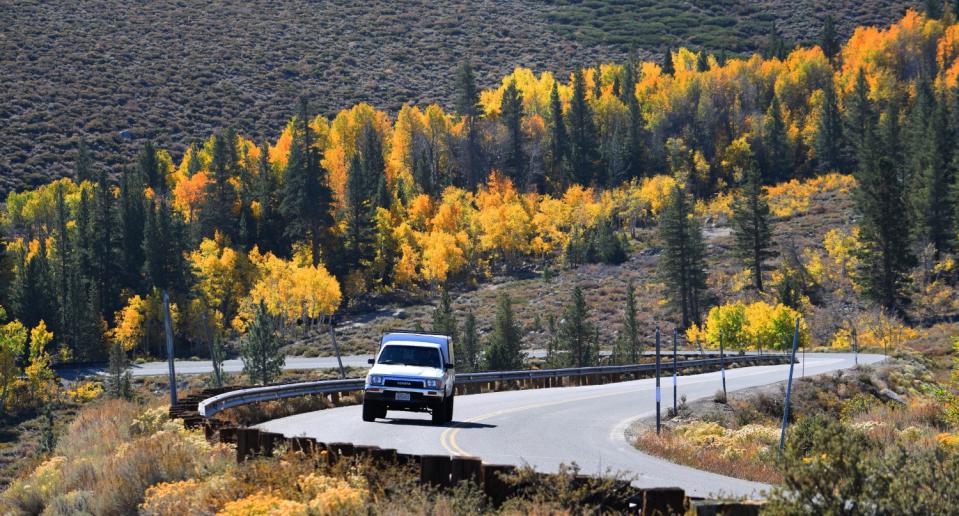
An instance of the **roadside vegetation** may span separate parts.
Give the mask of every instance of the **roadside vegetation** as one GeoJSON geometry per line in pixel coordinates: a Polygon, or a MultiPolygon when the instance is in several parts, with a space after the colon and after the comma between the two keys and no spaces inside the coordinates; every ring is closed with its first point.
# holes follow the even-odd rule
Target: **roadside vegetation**
{"type": "MultiPolygon", "coordinates": [[[[275,458],[260,458],[236,464],[233,446],[208,443],[202,432],[184,429],[181,420],[168,420],[166,407],[154,403],[139,404],[121,400],[107,400],[86,405],[64,432],[59,444],[30,474],[13,482],[0,496],[0,507],[4,514],[206,514],[242,515],[257,514],[304,514],[499,513],[479,490],[465,483],[447,490],[419,484],[419,472],[404,466],[385,467],[360,458],[329,462],[325,452],[314,458],[279,449],[275,458]]],[[[502,512],[556,511],[589,512],[612,486],[613,478],[598,479],[584,485],[572,483],[577,471],[568,467],[559,474],[544,477],[522,469],[506,481],[522,488],[502,505],[502,512]]]]}

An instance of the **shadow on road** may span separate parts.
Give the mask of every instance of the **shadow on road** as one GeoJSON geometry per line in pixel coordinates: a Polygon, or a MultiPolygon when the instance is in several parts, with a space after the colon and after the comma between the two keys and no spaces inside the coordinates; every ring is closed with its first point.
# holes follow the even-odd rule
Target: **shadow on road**
{"type": "Polygon", "coordinates": [[[429,419],[390,419],[380,421],[387,424],[403,426],[419,426],[442,427],[453,427],[467,429],[481,429],[496,428],[498,425],[487,424],[475,422],[463,422],[453,421],[440,425],[434,425],[429,419]]]}

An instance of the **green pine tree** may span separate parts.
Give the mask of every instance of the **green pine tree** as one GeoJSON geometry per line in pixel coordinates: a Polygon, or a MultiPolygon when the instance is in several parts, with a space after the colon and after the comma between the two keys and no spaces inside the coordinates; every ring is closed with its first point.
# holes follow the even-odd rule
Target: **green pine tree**
{"type": "Polygon", "coordinates": [[[93,179],[93,166],[92,157],[85,139],[82,135],[79,140],[75,165],[75,178],[78,183],[84,181],[93,179]]]}
{"type": "Polygon", "coordinates": [[[241,339],[240,352],[244,372],[252,382],[264,385],[269,384],[281,374],[282,368],[285,363],[285,356],[280,350],[283,343],[277,332],[277,321],[268,311],[262,300],[256,307],[253,319],[250,324],[246,335],[241,339]]]}
{"type": "Polygon", "coordinates": [[[891,105],[884,114],[879,128],[867,127],[867,135],[856,177],[859,186],[855,194],[856,208],[861,218],[860,225],[859,268],[856,272],[867,296],[887,309],[901,311],[908,302],[908,271],[915,261],[911,251],[911,242],[908,217],[903,216],[907,206],[904,175],[894,156],[897,143],[889,139],[898,136],[897,126],[899,115],[895,105],[891,105]]]}
{"type": "Polygon", "coordinates": [[[669,201],[659,220],[659,231],[664,247],[660,261],[661,273],[667,286],[667,296],[671,303],[681,311],[681,328],[686,330],[693,322],[699,323],[701,296],[706,287],[705,246],[699,220],[692,216],[692,202],[684,188],[678,185],[671,193],[669,201]]]}
{"type": "Polygon", "coordinates": [[[562,192],[567,182],[565,175],[565,171],[568,167],[569,150],[566,120],[562,110],[562,105],[559,97],[557,83],[554,82],[550,95],[550,163],[548,179],[548,184],[553,192],[562,192]]]}
{"type": "Polygon", "coordinates": [[[856,76],[856,80],[853,90],[844,97],[844,120],[843,133],[845,137],[844,161],[855,165],[859,163],[861,155],[864,150],[868,129],[876,123],[876,114],[869,99],[869,87],[863,70],[859,69],[856,76]]]}
{"type": "Polygon", "coordinates": [[[457,74],[457,87],[458,93],[456,103],[457,112],[464,118],[465,126],[465,139],[462,160],[462,170],[464,186],[472,190],[481,178],[482,158],[477,132],[477,121],[483,114],[483,109],[479,100],[479,93],[472,67],[469,61],[465,61],[457,74]]]}
{"type": "Polygon", "coordinates": [[[523,355],[521,349],[521,329],[514,319],[511,300],[508,294],[503,293],[498,298],[496,316],[493,330],[489,336],[486,353],[487,369],[495,371],[507,371],[520,369],[523,365],[523,355]]]}
{"type": "Polygon", "coordinates": [[[207,185],[204,200],[199,219],[201,234],[205,237],[212,238],[217,230],[231,242],[236,242],[239,233],[238,220],[234,210],[239,198],[237,191],[231,182],[240,176],[239,158],[237,150],[237,136],[234,130],[227,130],[214,135],[211,160],[209,168],[210,179],[207,185]]]}
{"type": "Polygon", "coordinates": [[[843,125],[842,116],[837,104],[836,92],[833,82],[829,80],[823,90],[824,94],[822,111],[817,121],[817,127],[816,136],[813,144],[816,154],[818,169],[823,172],[830,171],[838,171],[842,169],[842,133],[843,125]]]}
{"type": "Polygon", "coordinates": [[[313,264],[318,265],[323,257],[327,265],[338,277],[342,276],[344,264],[334,262],[331,258],[336,255],[332,235],[333,221],[333,193],[329,186],[326,172],[320,164],[319,152],[314,145],[315,136],[310,124],[307,101],[301,98],[298,113],[293,125],[293,138],[288,159],[280,209],[286,222],[285,235],[291,239],[308,242],[310,246],[313,264]]]}
{"type": "Polygon", "coordinates": [[[598,352],[594,338],[596,331],[593,324],[589,321],[589,310],[581,287],[577,285],[573,289],[571,301],[564,310],[562,319],[559,324],[557,337],[559,345],[568,352],[568,364],[573,367],[585,367],[595,365],[598,357],[598,352]]]}
{"type": "Polygon", "coordinates": [[[789,156],[789,146],[785,122],[778,97],[774,95],[766,116],[762,137],[762,149],[765,160],[764,172],[763,176],[766,182],[775,183],[782,181],[792,176],[792,165],[789,156]]]}
{"type": "Polygon", "coordinates": [[[119,342],[115,342],[110,345],[109,359],[107,371],[106,391],[110,397],[117,398],[130,398],[132,395],[132,376],[129,367],[129,362],[126,352],[119,342]]]}
{"type": "Polygon", "coordinates": [[[453,310],[451,297],[448,290],[444,288],[442,291],[440,302],[433,312],[432,331],[437,334],[442,335],[446,335],[452,338],[454,342],[458,341],[458,332],[456,318],[453,310]]]}
{"type": "Polygon", "coordinates": [[[573,84],[573,93],[568,114],[569,128],[569,175],[573,182],[583,185],[588,185],[596,178],[596,167],[598,155],[596,127],[594,122],[592,109],[586,99],[586,85],[582,70],[578,70],[574,73],[573,84]]]}
{"type": "Polygon", "coordinates": [[[638,310],[635,292],[635,283],[630,279],[626,288],[626,298],[623,315],[622,324],[619,337],[617,358],[620,363],[637,364],[642,354],[643,349],[638,319],[638,310]]]}
{"type": "Polygon", "coordinates": [[[504,163],[504,170],[516,185],[525,185],[526,158],[523,148],[524,144],[522,127],[523,105],[522,95],[516,86],[515,81],[511,81],[507,86],[502,95],[500,120],[505,125],[507,137],[506,153],[504,163]]]}
{"type": "Polygon", "coordinates": [[[768,268],[767,261],[775,256],[770,225],[770,211],[767,198],[763,189],[757,164],[752,163],[747,173],[747,177],[741,192],[734,200],[732,221],[733,231],[736,241],[737,252],[744,266],[752,271],[754,285],[757,291],[763,292],[763,274],[768,268]]]}
{"type": "Polygon", "coordinates": [[[956,233],[952,215],[954,209],[951,188],[954,178],[950,160],[954,138],[951,132],[947,103],[945,98],[936,99],[929,121],[922,130],[916,130],[924,136],[915,140],[910,153],[920,155],[911,160],[918,168],[913,170],[912,200],[916,233],[915,237],[921,248],[928,244],[933,245],[937,257],[952,248],[956,233]]]}
{"type": "Polygon", "coordinates": [[[468,310],[465,317],[463,332],[463,356],[462,361],[465,366],[465,372],[478,371],[480,364],[479,357],[480,345],[475,316],[472,310],[468,310]]]}
{"type": "Polygon", "coordinates": [[[820,37],[820,47],[827,58],[833,63],[841,48],[841,42],[835,28],[834,20],[830,14],[827,14],[825,19],[820,37]]]}
{"type": "MultiPolygon", "coordinates": [[[[144,231],[146,220],[147,203],[143,193],[145,184],[142,171],[138,169],[126,169],[121,173],[119,200],[120,259],[122,270],[121,276],[122,286],[133,292],[139,292],[143,290],[142,274],[145,258],[143,249],[144,231]]],[[[78,218],[77,227],[81,226],[78,218]]]]}

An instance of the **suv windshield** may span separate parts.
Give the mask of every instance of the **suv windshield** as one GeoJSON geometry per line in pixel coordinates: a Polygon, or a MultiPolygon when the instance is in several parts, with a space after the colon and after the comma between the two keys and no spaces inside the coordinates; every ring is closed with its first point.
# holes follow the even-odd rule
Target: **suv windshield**
{"type": "Polygon", "coordinates": [[[394,364],[427,367],[440,367],[441,363],[438,350],[434,348],[397,345],[387,345],[382,351],[379,356],[377,363],[382,364],[394,364]]]}

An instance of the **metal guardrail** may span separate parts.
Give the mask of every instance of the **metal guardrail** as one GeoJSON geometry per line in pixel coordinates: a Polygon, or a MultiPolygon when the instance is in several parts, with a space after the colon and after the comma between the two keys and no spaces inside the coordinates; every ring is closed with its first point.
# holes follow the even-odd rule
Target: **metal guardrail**
{"type": "MultiPolygon", "coordinates": [[[[259,387],[226,392],[204,400],[198,404],[198,413],[204,417],[209,417],[223,410],[247,404],[301,396],[360,391],[365,387],[365,378],[328,380],[259,387]]],[[[656,364],[641,364],[553,369],[471,373],[456,374],[455,384],[466,384],[499,381],[522,380],[542,378],[573,377],[592,375],[625,374],[655,371],[656,364]]],[[[677,369],[717,366],[724,362],[778,362],[787,357],[777,354],[769,355],[728,355],[723,359],[718,357],[701,359],[685,360],[677,364],[677,369]]],[[[672,363],[663,363],[660,368],[662,372],[672,371],[672,363]]]]}

